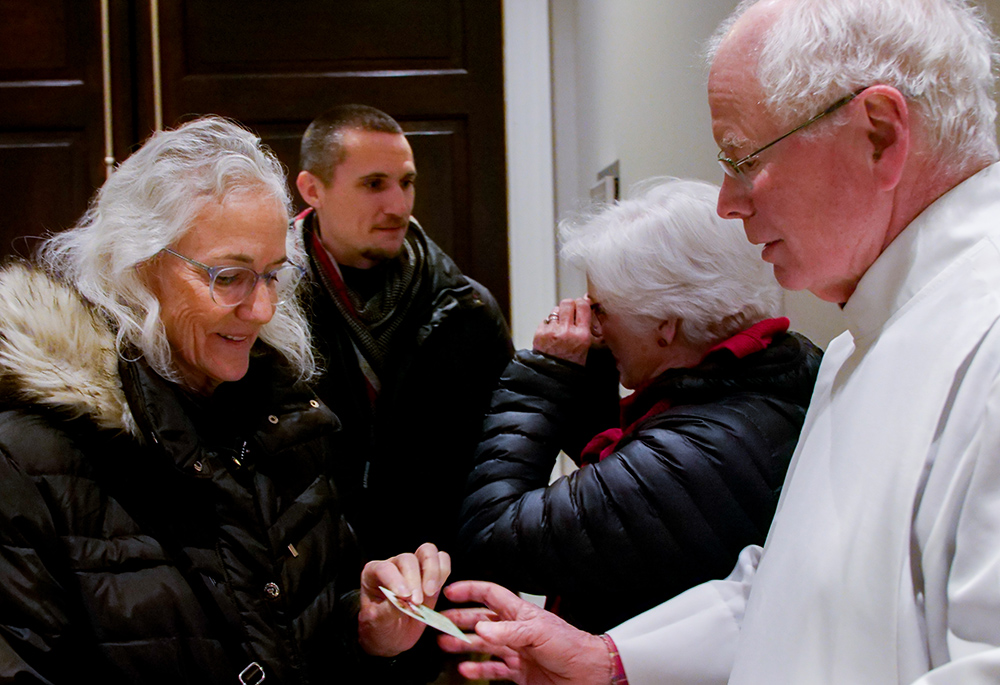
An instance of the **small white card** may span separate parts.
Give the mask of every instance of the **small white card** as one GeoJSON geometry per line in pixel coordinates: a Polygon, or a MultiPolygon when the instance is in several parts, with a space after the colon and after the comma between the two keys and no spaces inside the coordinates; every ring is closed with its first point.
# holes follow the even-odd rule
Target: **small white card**
{"type": "Polygon", "coordinates": [[[378,587],[395,607],[403,613],[440,631],[458,638],[471,644],[471,641],[453,622],[443,615],[423,605],[416,605],[406,599],[399,597],[383,586],[378,587]]]}

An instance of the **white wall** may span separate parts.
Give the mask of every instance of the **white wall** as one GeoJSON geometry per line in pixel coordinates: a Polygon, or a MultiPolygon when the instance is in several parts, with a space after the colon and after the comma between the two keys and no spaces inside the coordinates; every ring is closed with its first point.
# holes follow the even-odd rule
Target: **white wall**
{"type": "MultiPolygon", "coordinates": [[[[736,6],[736,0],[504,0],[506,43],[506,74],[511,227],[512,323],[518,347],[530,346],[531,333],[558,297],[576,296],[585,291],[583,277],[556,260],[554,222],[585,205],[598,171],[619,159],[623,190],[646,177],[661,175],[692,177],[719,183],[721,174],[715,161],[717,149],[711,135],[705,91],[705,72],[700,55],[702,45],[720,21],[736,6]],[[551,87],[545,87],[538,81],[551,68],[551,87]],[[543,43],[542,26],[550,32],[551,43],[543,43]],[[553,147],[545,148],[547,136],[553,147]]],[[[785,310],[794,327],[824,347],[844,327],[840,309],[807,293],[785,293],[785,310]]],[[[1000,0],[979,0],[982,7],[1000,24],[1000,0]]]]}
{"type": "Polygon", "coordinates": [[[508,218],[511,294],[511,329],[516,348],[530,347],[535,326],[550,310],[556,299],[556,271],[554,234],[553,159],[549,15],[547,3],[541,0],[504,0],[504,56],[508,189],[508,218]]]}
{"type": "MultiPolygon", "coordinates": [[[[598,171],[619,159],[623,191],[649,176],[696,177],[719,184],[721,173],[714,158],[718,151],[712,137],[705,88],[706,71],[701,58],[702,44],[737,3],[733,0],[551,0],[556,196],[557,217],[564,217],[585,203],[598,171]]],[[[839,309],[806,293],[788,293],[784,307],[795,327],[823,346],[844,327],[839,309]]],[[[584,291],[583,278],[565,265],[557,271],[560,296],[573,296],[584,291]]]]}

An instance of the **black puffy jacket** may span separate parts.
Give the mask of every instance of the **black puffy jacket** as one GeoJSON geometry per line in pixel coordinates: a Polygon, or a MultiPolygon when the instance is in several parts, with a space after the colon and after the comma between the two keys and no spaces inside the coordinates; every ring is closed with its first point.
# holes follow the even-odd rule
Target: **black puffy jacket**
{"type": "Polygon", "coordinates": [[[193,399],[140,362],[118,362],[112,334],[75,293],[37,273],[17,266],[0,276],[0,452],[0,682],[234,683],[252,661],[262,667],[268,683],[358,682],[356,591],[361,564],[327,472],[336,418],[307,387],[289,382],[289,374],[271,355],[255,356],[244,380],[221,385],[209,401],[193,399]]]}
{"type": "Polygon", "coordinates": [[[585,428],[589,437],[605,426],[580,426],[579,417],[588,413],[593,398],[584,367],[521,350],[505,371],[493,399],[463,508],[460,541],[470,572],[522,591],[560,597],[560,614],[583,629],[599,633],[701,582],[727,575],[744,545],[763,542],[775,510],[780,488],[802,424],[820,361],[821,352],[802,336],[782,333],[768,348],[739,360],[727,351],[712,353],[700,367],[666,371],[649,390],[671,399],[671,408],[643,420],[619,442],[612,455],[547,484],[558,452],[585,428]]]}

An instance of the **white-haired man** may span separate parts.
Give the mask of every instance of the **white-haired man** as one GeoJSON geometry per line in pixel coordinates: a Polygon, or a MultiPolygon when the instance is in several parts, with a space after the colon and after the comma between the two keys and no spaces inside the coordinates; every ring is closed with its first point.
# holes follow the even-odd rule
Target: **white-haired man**
{"type": "MultiPolygon", "coordinates": [[[[764,0],[742,3],[713,40],[708,89],[713,131],[726,175],[719,199],[719,214],[740,219],[781,283],[842,304],[850,328],[828,350],[777,513],[764,548],[746,548],[730,578],[698,587],[600,636],[579,633],[491,585],[464,583],[452,587],[450,598],[484,600],[505,622],[479,622],[476,647],[499,654],[505,661],[463,666],[467,675],[503,676],[523,682],[641,683],[960,683],[1000,682],[1000,304],[1000,173],[993,121],[993,41],[980,14],[966,0],[764,0]]],[[[469,626],[477,616],[455,614],[469,626]]]]}

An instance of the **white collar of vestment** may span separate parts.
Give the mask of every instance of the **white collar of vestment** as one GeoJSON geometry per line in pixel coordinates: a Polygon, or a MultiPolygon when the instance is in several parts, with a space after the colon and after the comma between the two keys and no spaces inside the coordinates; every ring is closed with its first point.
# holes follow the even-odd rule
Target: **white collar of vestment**
{"type": "Polygon", "coordinates": [[[985,238],[1000,236],[1000,163],[996,163],[971,176],[934,201],[899,234],[865,273],[843,310],[850,331],[856,342],[875,336],[912,301],[919,292],[950,270],[962,268],[963,257],[985,238]]]}

